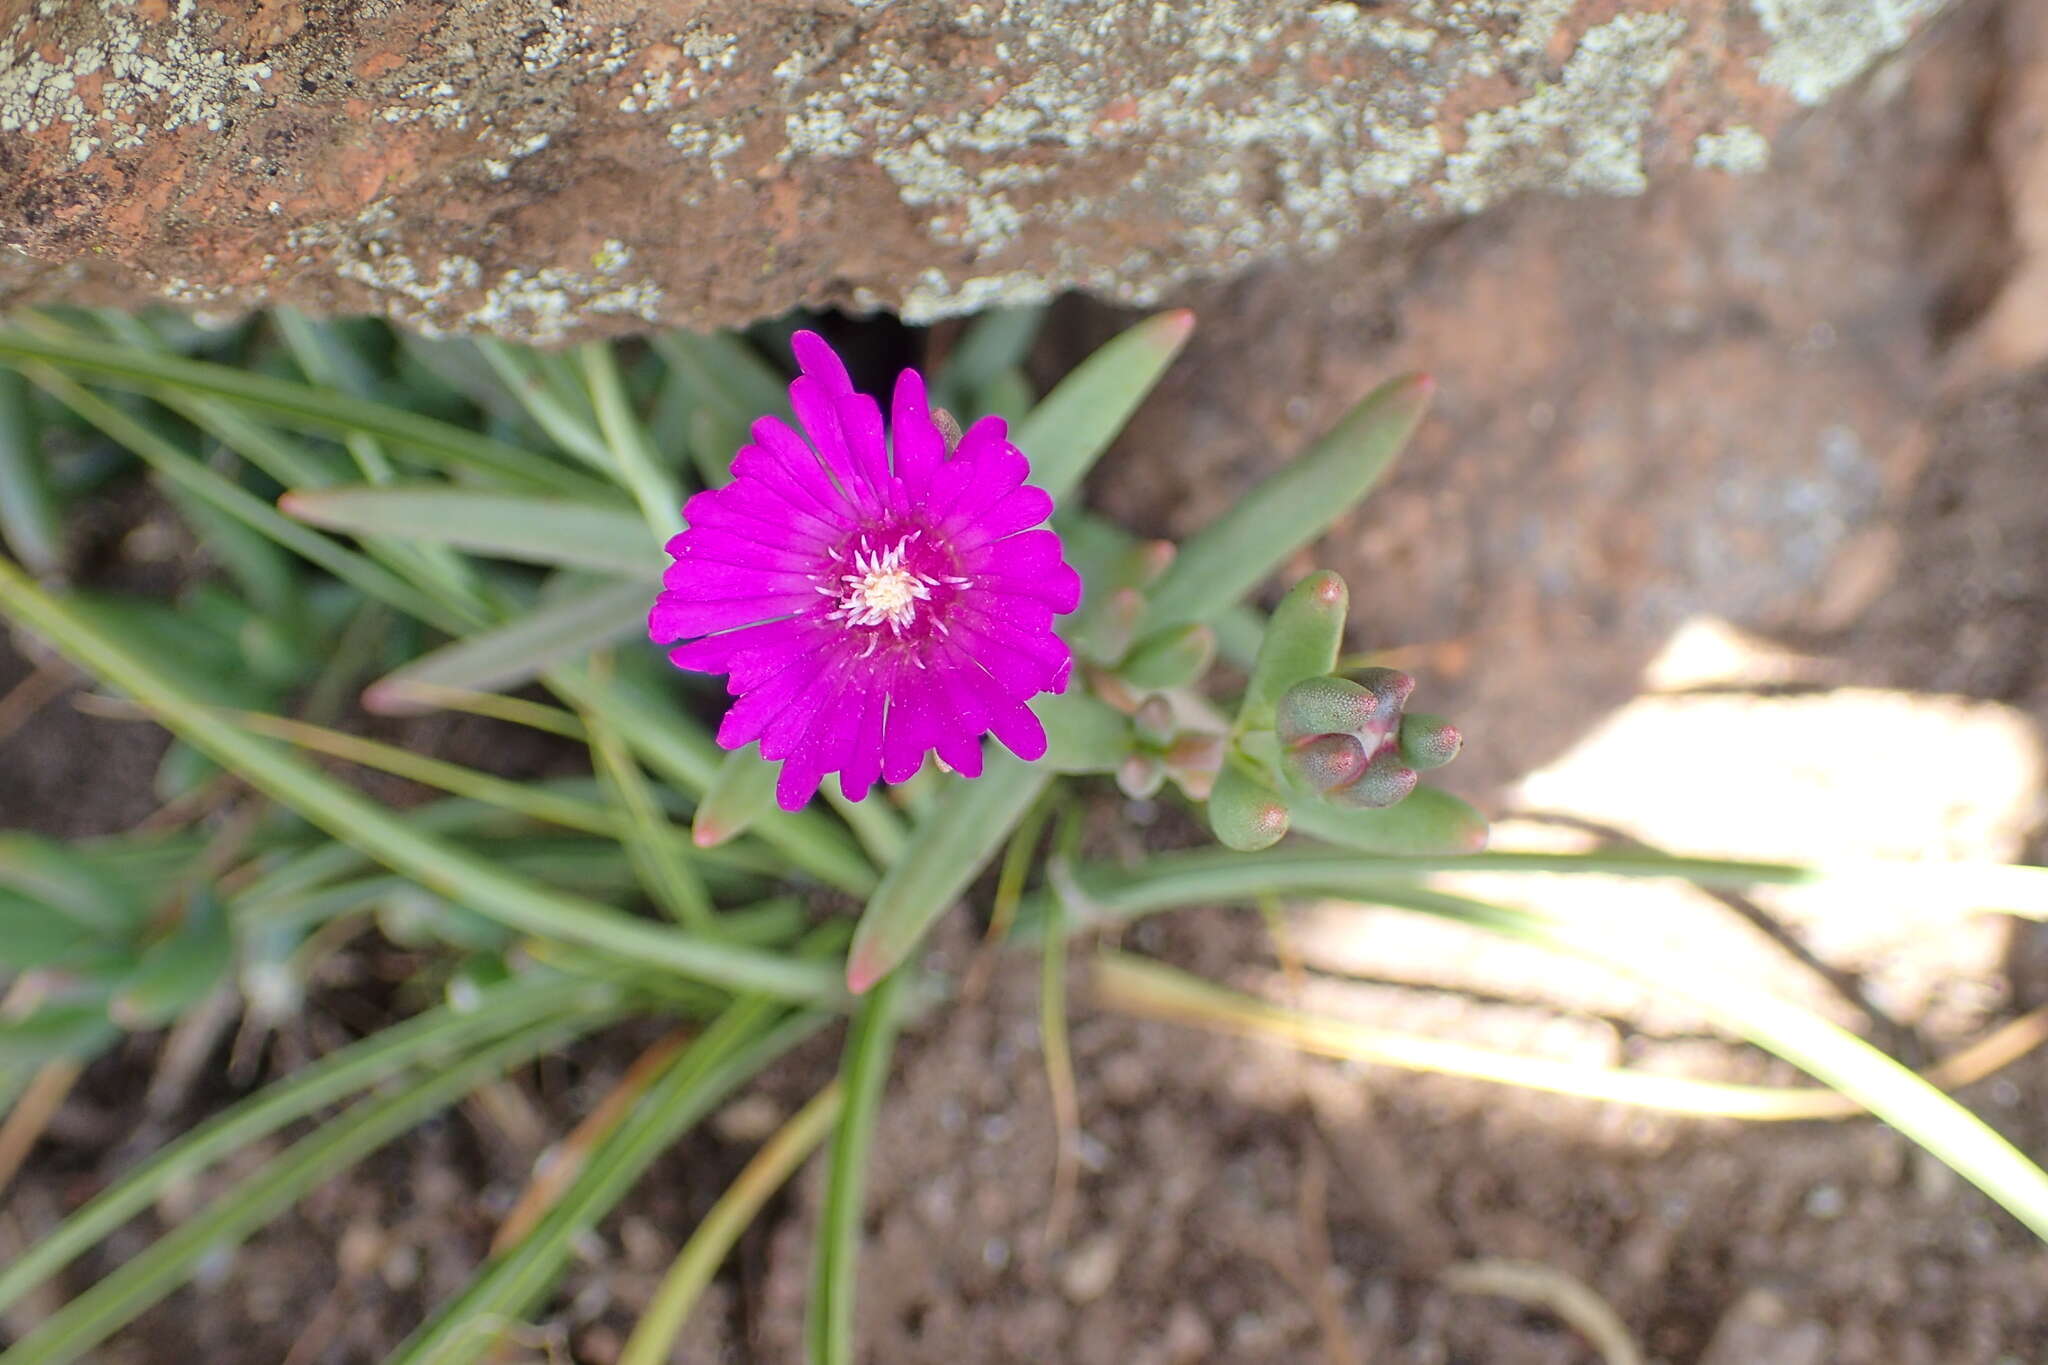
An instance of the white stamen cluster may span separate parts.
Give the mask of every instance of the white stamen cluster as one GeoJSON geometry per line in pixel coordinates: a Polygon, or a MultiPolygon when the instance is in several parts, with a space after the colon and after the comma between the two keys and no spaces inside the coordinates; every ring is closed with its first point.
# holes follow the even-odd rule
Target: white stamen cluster
{"type": "Polygon", "coordinates": [[[886,624],[897,637],[916,618],[917,603],[928,600],[940,580],[911,570],[904,565],[905,552],[918,533],[911,534],[884,551],[873,550],[864,536],[852,562],[852,571],[840,575],[840,588],[820,586],[819,592],[838,597],[837,607],[828,616],[850,627],[876,627],[886,624]]]}

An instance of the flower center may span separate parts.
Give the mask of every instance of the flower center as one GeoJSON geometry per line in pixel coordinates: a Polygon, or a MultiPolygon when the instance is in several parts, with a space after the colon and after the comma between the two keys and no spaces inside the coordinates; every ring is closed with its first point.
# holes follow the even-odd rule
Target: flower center
{"type": "Polygon", "coordinates": [[[854,557],[851,571],[840,575],[837,606],[828,619],[838,619],[850,627],[875,627],[886,624],[896,636],[915,620],[918,603],[929,600],[940,580],[912,570],[904,564],[905,552],[918,533],[911,533],[886,550],[873,550],[864,536],[854,557]]]}

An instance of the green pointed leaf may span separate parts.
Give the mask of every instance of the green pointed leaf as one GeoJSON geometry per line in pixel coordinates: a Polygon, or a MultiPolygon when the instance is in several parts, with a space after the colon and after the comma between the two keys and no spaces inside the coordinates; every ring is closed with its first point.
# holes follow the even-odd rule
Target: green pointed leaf
{"type": "Polygon", "coordinates": [[[1206,625],[1191,624],[1159,632],[1137,642],[1116,672],[1122,680],[1138,691],[1160,691],[1192,685],[1202,677],[1214,659],[1216,651],[1216,633],[1206,625]]]}
{"type": "Polygon", "coordinates": [[[1276,703],[1289,688],[1309,678],[1332,673],[1336,666],[1349,605],[1348,587],[1339,575],[1325,570],[1305,577],[1284,596],[1269,621],[1236,719],[1236,733],[1274,728],[1276,703]]]}
{"type": "Polygon", "coordinates": [[[787,413],[786,379],[744,341],[725,333],[702,335],[679,331],[653,337],[654,346],[699,401],[742,429],[759,416],[787,413]]]}
{"type": "Polygon", "coordinates": [[[1048,750],[1041,762],[1056,772],[1077,774],[1112,772],[1132,750],[1133,733],[1130,720],[1120,712],[1075,688],[1063,694],[1041,694],[1030,705],[1047,731],[1048,750]]]}
{"type": "Polygon", "coordinates": [[[184,923],[172,934],[150,947],[108,1003],[108,1015],[126,1029],[144,1029],[162,1026],[217,989],[228,976],[234,961],[234,941],[228,918],[216,900],[204,893],[194,896],[184,923]]]}
{"type": "Polygon", "coordinates": [[[50,1001],[17,1018],[0,1018],[0,1066],[37,1066],[62,1059],[86,1059],[102,1050],[115,1039],[119,1032],[109,1019],[104,1004],[98,1001],[50,1001]]]}
{"type": "Polygon", "coordinates": [[[25,832],[0,832],[0,889],[9,891],[91,932],[121,942],[139,930],[147,909],[130,886],[96,866],[89,855],[63,843],[25,832]]]}
{"type": "Polygon", "coordinates": [[[1425,377],[1411,376],[1384,385],[1355,407],[1337,427],[1289,465],[1260,482],[1221,516],[1186,542],[1150,596],[1149,626],[1155,629],[1211,619],[1240,600],[1297,549],[1313,541],[1362,499],[1405,445],[1427,407],[1432,385],[1425,377]]]}
{"type": "Polygon", "coordinates": [[[551,459],[483,437],[471,431],[387,405],[238,368],[92,340],[30,332],[21,328],[0,327],[0,357],[41,361],[145,392],[194,393],[229,400],[298,428],[343,435],[357,431],[381,437],[435,463],[486,472],[519,486],[565,493],[590,488],[589,480],[551,459]]]}
{"type": "Polygon", "coordinates": [[[897,1005],[906,973],[895,972],[885,977],[859,1006],[848,1033],[841,1064],[840,1082],[845,1099],[833,1137],[817,1240],[807,1333],[810,1365],[852,1365],[856,1269],[861,1240],[867,1162],[900,1021],[897,1005]]]}
{"type": "Polygon", "coordinates": [[[516,689],[558,664],[580,660],[595,651],[644,633],[647,613],[655,591],[650,582],[626,580],[607,583],[539,607],[504,624],[464,638],[411,662],[365,688],[362,699],[365,710],[384,715],[420,714],[440,709],[440,697],[445,688],[492,693],[516,689]]]}
{"type": "Polygon", "coordinates": [[[1182,348],[1195,322],[1193,313],[1176,309],[1135,325],[1096,351],[1057,385],[1011,432],[1011,439],[1032,463],[1031,481],[1061,501],[1072,491],[1132,416],[1182,348]]]}
{"type": "Polygon", "coordinates": [[[1477,852],[1484,847],[1489,833],[1486,819],[1467,803],[1437,788],[1418,788],[1401,803],[1385,809],[1339,807],[1306,797],[1289,803],[1292,828],[1328,843],[1368,853],[1406,855],[1477,852]]]}
{"type": "Polygon", "coordinates": [[[301,521],[352,534],[389,537],[449,545],[475,553],[528,563],[579,568],[656,580],[665,562],[654,536],[640,517],[627,507],[570,500],[486,493],[438,485],[408,486],[364,486],[292,491],[279,501],[280,510],[301,521]]]}
{"type": "Polygon", "coordinates": [[[1027,764],[1006,753],[990,756],[983,775],[975,780],[951,778],[945,798],[916,829],[904,854],[889,868],[864,909],[849,952],[846,983],[857,993],[867,989],[905,959],[921,940],[931,923],[960,896],[1002,844],[1053,775],[1048,766],[1027,764]]]}
{"type": "Polygon", "coordinates": [[[935,402],[963,415],[986,389],[1007,372],[1023,365],[1042,327],[1047,309],[1042,304],[991,309],[978,314],[968,325],[933,381],[931,393],[935,402]]]}
{"type": "Polygon", "coordinates": [[[745,832],[755,821],[775,810],[774,795],[778,769],[760,756],[758,744],[752,744],[728,753],[694,814],[692,826],[693,841],[701,847],[716,847],[745,832]]]}
{"type": "Polygon", "coordinates": [[[51,909],[47,904],[0,886],[0,973],[42,968],[88,971],[117,960],[122,941],[94,933],[89,927],[51,909]]]}
{"type": "Polygon", "coordinates": [[[794,1000],[835,1001],[841,993],[820,966],[660,926],[537,883],[434,834],[257,736],[160,678],[156,670],[116,635],[97,629],[64,600],[41,589],[0,558],[0,610],[56,647],[74,662],[134,697],[165,726],[232,770],[250,785],[368,856],[518,931],[563,940],[673,969],[681,975],[794,1000]]]}
{"type": "Polygon", "coordinates": [[[30,401],[29,386],[17,372],[0,367],[0,540],[18,561],[39,577],[51,574],[61,567],[64,535],[61,518],[48,480],[48,469],[40,447],[40,425],[30,401]]]}

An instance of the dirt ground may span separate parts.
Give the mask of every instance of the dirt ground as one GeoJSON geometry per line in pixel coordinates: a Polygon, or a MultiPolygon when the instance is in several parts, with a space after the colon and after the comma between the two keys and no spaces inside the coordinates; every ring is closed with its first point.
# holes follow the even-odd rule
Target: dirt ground
{"type": "MultiPolygon", "coordinates": [[[[1874,852],[2043,860],[2041,746],[2048,733],[2048,371],[1988,362],[1976,328],[2028,257],[2004,135],[2048,110],[2020,1],[1967,7],[1858,92],[1792,130],[1758,181],[1705,172],[1632,201],[1526,202],[1455,230],[1393,264],[1360,252],[1206,291],[1190,355],[1095,482],[1099,502],[1161,535],[1195,526],[1378,377],[1412,366],[1437,374],[1441,405],[1389,487],[1317,554],[1352,578],[1360,647],[1391,649],[1471,738],[1449,782],[1497,812],[1543,808],[1695,851],[1818,858],[1874,852]],[[1673,642],[1744,638],[1732,663],[1673,642]]],[[[859,1323],[866,1359],[896,1365],[1020,1362],[1584,1365],[1599,1355],[1547,1310],[1445,1287],[1445,1268],[1479,1258],[1535,1262],[1580,1280],[1616,1311],[1649,1360],[1675,1365],[2011,1365],[2048,1360],[2048,1249],[1893,1132],[1869,1122],[1743,1128],[1332,1062],[1111,1013],[1088,1001],[1087,945],[1073,959],[1084,1171],[1061,1245],[1044,1243],[1054,1149],[1031,961],[1008,962],[981,1000],[944,1007],[904,1040],[877,1144],[859,1323]]],[[[108,1363],[371,1361],[463,1282],[536,1159],[652,1038],[592,1042],[427,1127],[327,1187],[106,1349],[108,1363]]],[[[1763,907],[1836,975],[1800,968],[1717,905],[1639,888],[1526,888],[1525,900],[1659,924],[1721,970],[1774,982],[1925,1061],[2048,999],[2048,934],[1987,918],[1949,924],[1914,906],[1773,897],[1763,907]]],[[[1406,1030],[1691,1075],[1788,1083],[1797,1078],[1663,1001],[1490,946],[1321,905],[1294,919],[1295,946],[1316,970],[1305,1003],[1406,1030]]],[[[671,1155],[588,1244],[522,1357],[606,1365],[688,1229],[765,1132],[828,1074],[837,1039],[823,1038],[671,1155]]],[[[133,1158],[237,1093],[221,1075],[136,1127],[157,1039],[95,1065],[0,1210],[0,1249],[49,1225],[133,1158]]],[[[146,814],[153,738],[55,705],[0,745],[0,819],[74,835],[146,814]]],[[[675,1358],[703,1364],[799,1360],[817,1172],[808,1172],[749,1235],[675,1358]]],[[[1280,999],[1293,992],[1257,915],[1212,908],[1143,923],[1121,945],[1280,999]]],[[[276,1050],[273,1066],[328,1049],[392,1011],[405,954],[365,940],[276,1050]]],[[[2048,1158],[2048,1054],[2031,1055],[1963,1097],[2038,1160],[2048,1158]]],[[[1060,310],[1039,360],[1055,371],[1122,319],[1081,304],[1060,310]]],[[[1127,809],[1155,844],[1192,838],[1175,811],[1127,809]]],[[[972,927],[954,915],[934,960],[962,964],[972,927]]],[[[142,1244],[135,1228],[84,1268],[101,1271],[142,1244]]],[[[0,652],[0,692],[26,667],[0,652]]]]}

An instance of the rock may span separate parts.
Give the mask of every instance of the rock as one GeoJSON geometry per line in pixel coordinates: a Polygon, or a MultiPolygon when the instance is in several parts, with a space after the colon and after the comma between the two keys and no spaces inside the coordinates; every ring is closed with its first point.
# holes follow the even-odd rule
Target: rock
{"type": "Polygon", "coordinates": [[[1748,1289],[1722,1319],[1706,1352],[1701,1356],[1700,1365],[1820,1365],[1829,1358],[1830,1332],[1820,1321],[1796,1316],[1787,1299],[1771,1288],[1759,1287],[1748,1289]]]}
{"type": "Polygon", "coordinates": [[[1353,644],[1419,679],[1414,705],[1455,718],[1468,739],[1463,757],[1430,779],[1476,797],[1555,758],[1592,719],[1639,691],[1643,670],[1685,625],[1706,616],[1766,634],[1841,627],[1900,589],[1920,537],[1873,543],[1875,528],[1897,527],[1936,440],[1934,400],[1941,362],[1936,303],[1950,293],[1958,264],[1943,243],[1976,240],[1998,222],[1973,186],[1988,171],[1978,129],[2000,69],[1979,10],[1926,49],[1884,101],[1840,100],[1779,141],[1771,168],[1745,180],[1702,171],[1675,174],[1634,200],[1523,198],[1442,234],[1425,249],[1387,255],[1361,240],[1316,260],[1183,291],[1200,320],[1182,357],[1090,487],[1094,503],[1137,532],[1176,539],[1204,524],[1382,380],[1411,369],[1431,372],[1438,395],[1415,439],[1379,490],[1290,572],[1335,568],[1351,583],[1353,644]]]}
{"type": "Polygon", "coordinates": [[[1089,1238],[1065,1257],[1059,1275],[1062,1292],[1072,1303],[1085,1304],[1101,1297],[1114,1283],[1123,1258],[1123,1246],[1116,1233],[1104,1231],[1089,1238]]]}
{"type": "Polygon", "coordinates": [[[558,343],[586,331],[743,322],[802,304],[894,309],[916,322],[1083,288],[1129,303],[1151,302],[1174,286],[1478,211],[1520,191],[1629,196],[1674,167],[1759,170],[1786,116],[1839,90],[1947,0],[1598,0],[1414,0],[1406,5],[1198,0],[1158,5],[922,0],[711,0],[626,6],[611,0],[514,0],[488,6],[330,0],[39,0],[0,29],[0,241],[0,303],[53,295],[224,311],[265,303],[388,314],[420,327],[558,343]]]}

